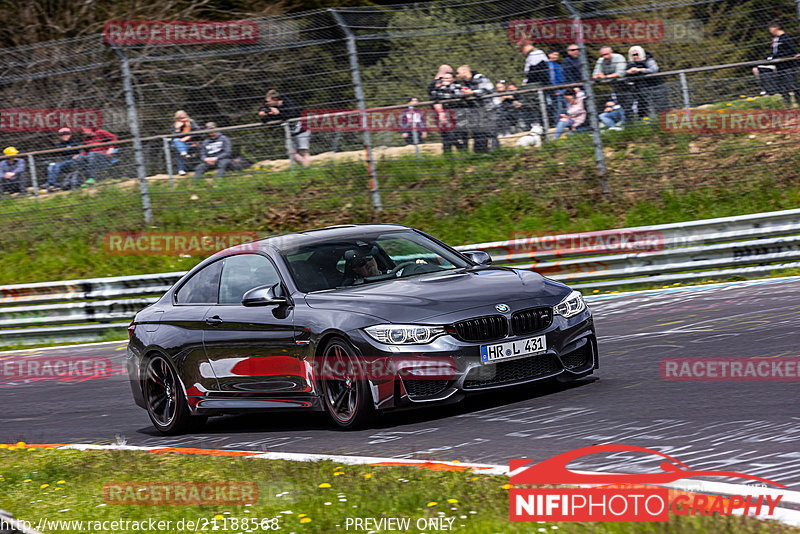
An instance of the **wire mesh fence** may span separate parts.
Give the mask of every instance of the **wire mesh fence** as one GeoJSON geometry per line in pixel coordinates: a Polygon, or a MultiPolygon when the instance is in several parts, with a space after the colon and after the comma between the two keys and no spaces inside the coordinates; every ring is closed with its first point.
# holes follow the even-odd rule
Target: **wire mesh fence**
{"type": "Polygon", "coordinates": [[[797,105],[794,61],[764,62],[766,57],[788,57],[788,48],[778,50],[768,22],[779,18],[787,36],[798,32],[798,5],[790,1],[771,2],[715,0],[534,2],[530,0],[445,1],[407,5],[341,8],[244,21],[256,29],[249,40],[211,38],[189,43],[148,26],[135,45],[120,38],[126,31],[0,50],[1,146],[17,148],[27,166],[17,194],[0,196],[0,222],[7,230],[0,240],[24,235],[37,225],[50,222],[63,233],[85,224],[135,230],[145,222],[165,228],[185,226],[187,210],[202,210],[204,224],[221,227],[232,223],[266,231],[311,219],[332,223],[381,219],[382,214],[415,213],[421,218],[474,209],[487,201],[527,203],[533,196],[590,202],[604,194],[622,195],[706,187],[723,172],[734,183],[758,179],[772,172],[786,173],[787,154],[778,153],[766,161],[752,161],[746,156],[757,144],[731,154],[719,131],[694,131],[690,140],[658,126],[660,115],[669,108],[790,108],[797,105]],[[73,141],[83,141],[85,127],[112,132],[120,142],[76,157],[75,151],[41,153],[64,141],[58,130],[68,128],[73,141]],[[230,140],[230,163],[219,180],[218,165],[203,165],[202,142],[230,140]],[[400,111],[357,115],[355,125],[336,120],[336,111],[387,106],[400,111]],[[287,108],[290,101],[305,112],[306,119],[274,120],[273,108],[287,108]],[[651,58],[665,75],[642,76],[652,70],[651,58]],[[575,96],[575,87],[548,88],[572,82],[584,90],[575,96]],[[614,49],[608,60],[599,54],[603,45],[614,49]],[[690,69],[729,64],[733,67],[699,71],[690,69]],[[327,116],[328,124],[307,120],[309,116],[327,116]],[[140,160],[131,137],[141,139],[140,160]],[[439,69],[443,64],[452,67],[452,78],[439,69]],[[273,101],[264,100],[269,89],[278,93],[273,101]],[[201,134],[182,129],[192,122],[201,134]],[[608,77],[621,64],[621,78],[608,77]],[[586,57],[586,72],[580,71],[580,57],[586,57]],[[710,151],[721,156],[708,165],[710,151]],[[52,165],[75,159],[75,165],[52,165]]]}

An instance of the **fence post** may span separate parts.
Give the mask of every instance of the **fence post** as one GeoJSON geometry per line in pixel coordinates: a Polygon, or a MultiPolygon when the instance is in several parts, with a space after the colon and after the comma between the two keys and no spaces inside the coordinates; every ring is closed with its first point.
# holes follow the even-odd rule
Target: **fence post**
{"type": "Polygon", "coordinates": [[[549,134],[549,115],[546,104],[546,98],[542,89],[537,90],[541,116],[542,114],[542,123],[544,130],[544,134],[543,139],[548,140],[550,139],[549,134]]]}
{"type": "Polygon", "coordinates": [[[420,156],[419,141],[420,141],[415,118],[416,118],[416,111],[413,105],[409,107],[411,115],[412,139],[415,149],[416,159],[420,160],[420,156]]]}
{"type": "Polygon", "coordinates": [[[170,186],[174,188],[175,185],[172,164],[172,160],[170,146],[170,138],[164,137],[162,140],[166,166],[169,179],[170,186]]]}
{"type": "Polygon", "coordinates": [[[592,134],[595,157],[598,173],[601,177],[602,191],[605,194],[609,192],[608,183],[605,176],[607,171],[595,99],[592,80],[589,69],[588,58],[586,51],[582,30],[580,13],[574,7],[569,0],[562,0],[562,2],[573,17],[573,28],[576,33],[580,59],[581,69],[581,75],[585,82],[584,88],[586,95],[587,111],[592,130],[592,134]]]}
{"type": "Polygon", "coordinates": [[[283,123],[285,138],[285,145],[289,162],[289,168],[293,169],[295,164],[294,159],[294,152],[292,140],[291,129],[289,122],[285,122],[283,123]]]}
{"type": "Polygon", "coordinates": [[[351,71],[354,87],[355,96],[359,110],[362,110],[362,120],[365,127],[363,135],[365,151],[366,150],[368,171],[370,176],[370,186],[372,193],[372,198],[373,206],[376,211],[381,211],[382,205],[378,180],[374,159],[370,132],[366,128],[367,115],[363,111],[366,107],[361,80],[355,36],[349,27],[338,12],[331,7],[328,11],[332,14],[336,22],[342,29],[345,34],[351,71]]]}
{"type": "MultiPolygon", "coordinates": [[[[31,182],[35,197],[38,202],[39,196],[39,191],[36,170],[34,157],[31,153],[28,156],[28,167],[30,168],[31,176],[31,182]]],[[[24,184],[21,184],[23,192],[24,192],[24,184]]]]}
{"type": "Polygon", "coordinates": [[[686,77],[684,72],[681,72],[679,75],[684,106],[688,117],[690,113],[690,103],[688,85],[686,77]]]}
{"type": "Polygon", "coordinates": [[[128,119],[133,139],[133,145],[140,187],[144,217],[146,223],[152,223],[152,210],[147,180],[146,170],[143,149],[139,130],[138,117],[132,85],[132,79],[128,60],[122,49],[117,46],[112,46],[120,58],[126,103],[128,110],[128,119]]]}

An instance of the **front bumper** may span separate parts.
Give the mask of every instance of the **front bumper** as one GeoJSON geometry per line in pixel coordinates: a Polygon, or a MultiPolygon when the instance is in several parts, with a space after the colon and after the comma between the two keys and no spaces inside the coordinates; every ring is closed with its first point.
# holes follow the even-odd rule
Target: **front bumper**
{"type": "Polygon", "coordinates": [[[497,341],[478,343],[464,342],[450,335],[442,336],[425,345],[387,345],[376,342],[361,330],[348,331],[349,336],[364,357],[373,360],[395,361],[396,372],[380,379],[370,378],[370,384],[377,409],[390,409],[459,399],[469,392],[490,390],[553,378],[563,381],[567,381],[591,374],[599,365],[596,336],[591,312],[587,311],[568,319],[556,315],[548,328],[521,336],[509,336],[497,341]],[[543,353],[488,363],[481,362],[480,345],[525,339],[545,334],[547,350],[543,353]],[[445,371],[444,361],[450,362],[445,371]]]}

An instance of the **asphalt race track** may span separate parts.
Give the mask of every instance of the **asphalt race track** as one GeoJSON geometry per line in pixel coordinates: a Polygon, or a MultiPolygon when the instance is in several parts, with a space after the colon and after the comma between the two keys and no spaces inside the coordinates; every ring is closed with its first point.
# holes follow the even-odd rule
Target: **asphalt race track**
{"type": "MultiPolygon", "coordinates": [[[[391,414],[369,430],[350,432],[334,429],[321,414],[261,414],[211,419],[201,434],[170,438],[156,434],[144,410],[134,406],[124,375],[82,382],[35,381],[21,384],[0,379],[0,443],[123,443],[147,446],[173,446],[262,451],[318,453],[468,461],[505,465],[510,457],[545,458],[576,448],[601,443],[621,443],[656,448],[694,468],[737,471],[768,478],[800,490],[800,381],[666,381],[661,378],[659,364],[664,357],[800,357],[800,278],[744,282],[672,290],[603,296],[590,300],[599,333],[601,364],[596,377],[571,386],[548,385],[473,397],[460,405],[391,414]]],[[[0,362],[9,358],[55,356],[103,356],[122,366],[126,344],[117,343],[0,354],[0,362]]],[[[601,464],[570,464],[576,468],[635,472],[653,469],[654,462],[619,454],[601,464]]]]}

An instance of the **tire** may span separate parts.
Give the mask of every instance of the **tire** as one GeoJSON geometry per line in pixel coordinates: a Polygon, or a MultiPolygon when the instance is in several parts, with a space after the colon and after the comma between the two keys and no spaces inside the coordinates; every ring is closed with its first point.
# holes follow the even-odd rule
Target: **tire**
{"type": "Polygon", "coordinates": [[[164,356],[156,355],[147,360],[142,380],[142,389],[148,414],[156,430],[165,435],[174,435],[201,428],[208,417],[191,415],[180,381],[170,362],[164,356]]]}
{"type": "Polygon", "coordinates": [[[375,414],[372,396],[363,366],[358,359],[355,349],[346,341],[340,338],[334,338],[328,342],[323,351],[323,369],[329,370],[323,372],[320,382],[320,388],[325,408],[330,419],[338,426],[345,429],[356,429],[364,426],[372,420],[375,414]]]}

